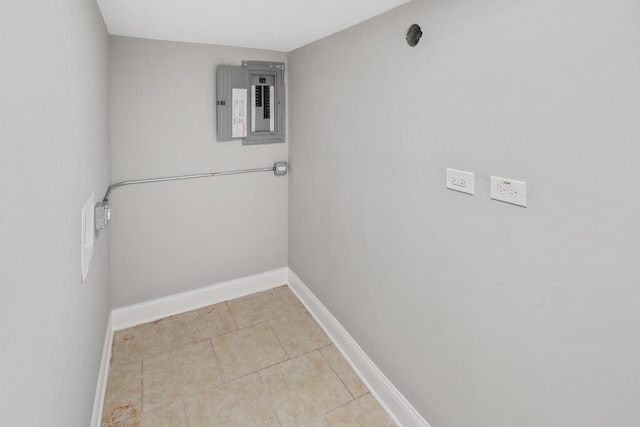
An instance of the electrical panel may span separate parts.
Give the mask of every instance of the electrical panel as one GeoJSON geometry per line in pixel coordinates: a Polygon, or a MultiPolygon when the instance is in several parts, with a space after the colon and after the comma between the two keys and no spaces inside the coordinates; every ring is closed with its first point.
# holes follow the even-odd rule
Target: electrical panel
{"type": "Polygon", "coordinates": [[[284,63],[279,63],[255,61],[243,61],[241,66],[218,66],[216,80],[217,98],[217,138],[219,142],[233,140],[242,140],[242,144],[261,144],[281,142],[285,142],[285,110],[284,63]]]}

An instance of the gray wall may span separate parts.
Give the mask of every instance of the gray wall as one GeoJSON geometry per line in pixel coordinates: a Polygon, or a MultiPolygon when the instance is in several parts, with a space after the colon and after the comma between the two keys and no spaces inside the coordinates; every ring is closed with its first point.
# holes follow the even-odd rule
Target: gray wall
{"type": "Polygon", "coordinates": [[[289,265],[343,324],[390,379],[434,427],[565,426],[637,425],[640,396],[640,309],[640,229],[640,199],[635,192],[640,154],[640,4],[636,1],[573,0],[416,1],[289,54],[290,132],[289,265]],[[488,180],[490,174],[528,181],[530,208],[524,209],[489,200],[488,180]],[[446,166],[476,172],[476,196],[463,195],[443,188],[446,166]],[[406,46],[403,32],[416,21],[426,33],[416,49],[406,46]]]}
{"type": "Polygon", "coordinates": [[[87,280],[81,284],[81,209],[92,192],[97,196],[106,190],[110,177],[108,134],[108,37],[95,2],[83,0],[57,2],[36,0],[25,2],[0,2],[0,183],[1,192],[0,239],[0,426],[69,426],[86,427],[90,422],[109,309],[109,237],[106,233],[98,237],[87,280]]]}
{"type": "MultiPolygon", "coordinates": [[[[112,193],[112,300],[115,308],[286,266],[287,260],[287,177],[274,177],[270,172],[208,179],[142,185],[121,188],[112,193]]],[[[111,139],[114,182],[123,180],[270,166],[275,160],[287,160],[288,144],[244,146],[238,141],[217,143],[215,133],[215,69],[218,64],[239,65],[242,60],[285,61],[285,53],[218,46],[154,41],[133,38],[111,37],[110,84],[111,139]]]]}

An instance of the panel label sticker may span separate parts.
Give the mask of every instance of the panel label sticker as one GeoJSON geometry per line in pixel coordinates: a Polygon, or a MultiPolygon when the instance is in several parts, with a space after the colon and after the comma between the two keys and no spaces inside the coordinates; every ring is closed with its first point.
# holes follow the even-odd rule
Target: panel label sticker
{"type": "Polygon", "coordinates": [[[242,138],[247,137],[247,89],[233,88],[232,91],[232,107],[233,111],[232,118],[232,138],[242,138]]]}

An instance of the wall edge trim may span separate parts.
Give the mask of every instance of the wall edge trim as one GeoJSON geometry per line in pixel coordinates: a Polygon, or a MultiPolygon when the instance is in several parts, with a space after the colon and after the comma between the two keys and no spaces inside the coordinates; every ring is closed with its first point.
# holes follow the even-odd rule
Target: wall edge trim
{"type": "Polygon", "coordinates": [[[288,285],[305,306],[367,387],[371,393],[390,416],[399,426],[408,427],[430,427],[426,421],[378,368],[346,330],[331,313],[293,271],[289,267],[288,272],[288,285]]]}
{"type": "Polygon", "coordinates": [[[219,283],[157,299],[112,310],[112,329],[115,331],[160,319],[240,297],[287,284],[287,268],[283,267],[258,274],[219,283]]]}
{"type": "Polygon", "coordinates": [[[109,367],[111,358],[113,334],[112,321],[112,315],[110,312],[107,322],[101,362],[97,382],[92,417],[90,425],[92,427],[100,427],[104,406],[104,399],[106,392],[109,367]]]}

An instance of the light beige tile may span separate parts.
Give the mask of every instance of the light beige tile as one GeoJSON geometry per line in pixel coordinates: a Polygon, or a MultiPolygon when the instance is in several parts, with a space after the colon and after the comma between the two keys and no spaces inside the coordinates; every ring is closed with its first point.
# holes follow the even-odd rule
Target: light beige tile
{"type": "Polygon", "coordinates": [[[309,313],[294,312],[288,315],[270,322],[273,329],[283,346],[289,357],[295,357],[330,344],[331,342],[309,313]]]}
{"type": "Polygon", "coordinates": [[[113,427],[187,427],[186,417],[183,404],[183,401],[176,401],[171,404],[146,412],[134,418],[113,425],[113,427]]]}
{"type": "Polygon", "coordinates": [[[291,310],[301,311],[306,312],[306,308],[304,306],[294,293],[290,289],[287,285],[275,288],[275,289],[278,294],[281,298],[287,307],[291,310]]]}
{"type": "Polygon", "coordinates": [[[173,324],[175,335],[176,345],[180,346],[201,341],[218,335],[238,329],[226,302],[214,305],[173,316],[173,324]]]}
{"type": "Polygon", "coordinates": [[[102,426],[109,426],[119,421],[134,417],[142,412],[142,362],[136,362],[129,364],[121,365],[110,369],[107,384],[103,409],[102,426]]]}
{"type": "Polygon", "coordinates": [[[166,353],[147,359],[143,360],[143,410],[147,411],[196,393],[210,389],[221,382],[210,340],[205,340],[200,342],[182,347],[170,353],[166,353]]]}
{"type": "Polygon", "coordinates": [[[333,427],[394,427],[395,425],[386,413],[371,394],[367,394],[349,403],[330,412],[325,415],[333,427]]]}
{"type": "Polygon", "coordinates": [[[320,350],[323,355],[353,396],[355,399],[369,392],[367,389],[348,363],[333,345],[331,345],[320,349],[320,350]]]}
{"type": "Polygon", "coordinates": [[[264,387],[258,375],[254,373],[225,384],[219,386],[212,390],[185,399],[185,405],[189,427],[207,427],[211,426],[240,427],[281,427],[272,408],[264,387]]]}
{"type": "Polygon", "coordinates": [[[112,366],[125,363],[130,363],[142,360],[144,358],[151,357],[174,349],[174,334],[171,317],[156,321],[115,332],[113,341],[112,366]]]}
{"type": "Polygon", "coordinates": [[[140,417],[134,417],[136,418],[131,418],[127,420],[113,424],[109,425],[109,427],[140,427],[141,425],[141,421],[140,417]]]}
{"type": "Polygon", "coordinates": [[[256,371],[288,359],[287,355],[267,322],[212,338],[213,346],[218,361],[221,374],[225,382],[256,371]]]}
{"type": "Polygon", "coordinates": [[[229,301],[228,302],[229,307],[236,321],[239,328],[243,328],[280,317],[286,315],[288,310],[285,304],[275,289],[266,291],[229,301]]]}
{"type": "Polygon", "coordinates": [[[331,427],[331,425],[328,421],[324,416],[322,416],[306,423],[302,426],[300,427],[331,427]]]}
{"type": "Polygon", "coordinates": [[[273,406],[283,427],[302,425],[341,405],[352,400],[352,396],[323,357],[317,350],[276,365],[259,372],[271,398],[273,406]]]}

